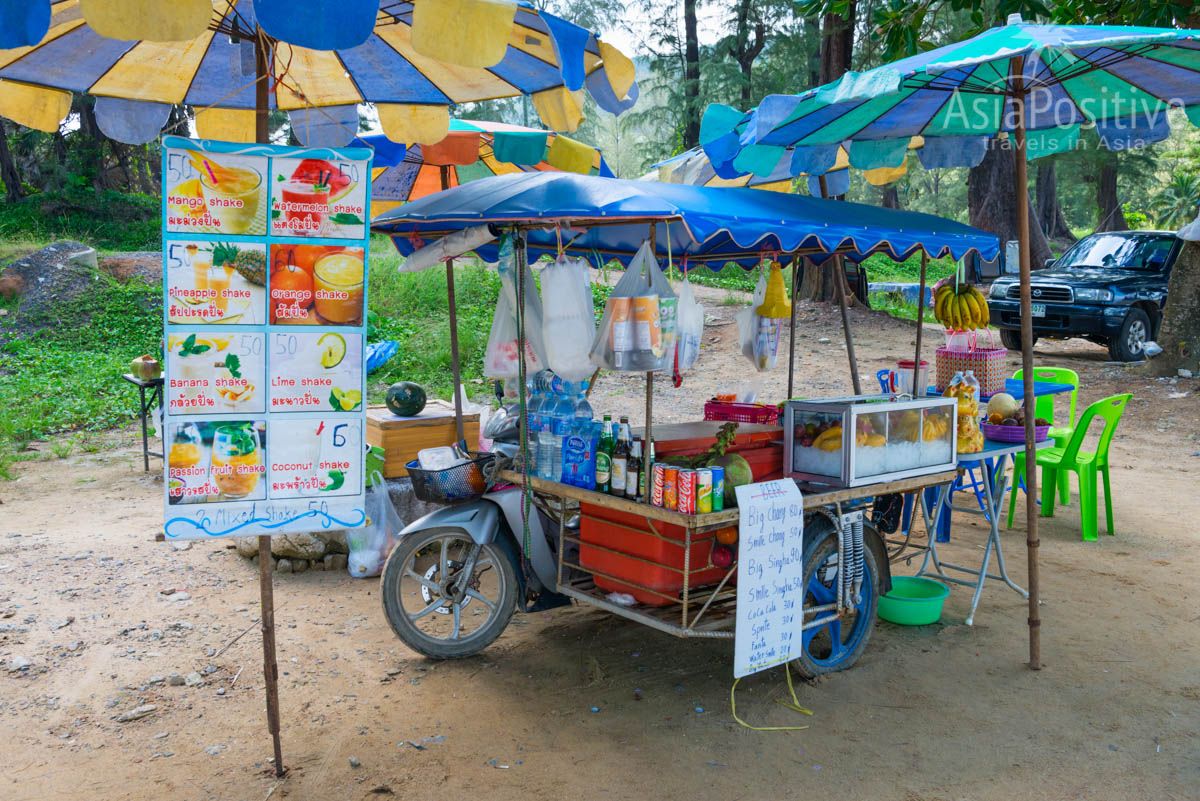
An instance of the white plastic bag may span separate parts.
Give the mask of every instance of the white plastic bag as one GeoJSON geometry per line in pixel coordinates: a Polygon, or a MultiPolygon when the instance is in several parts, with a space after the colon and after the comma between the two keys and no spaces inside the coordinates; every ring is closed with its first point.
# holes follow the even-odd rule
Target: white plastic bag
{"type": "Polygon", "coordinates": [[[754,366],[757,371],[764,372],[777,366],[778,349],[781,326],[779,321],[759,316],[756,311],[765,301],[767,280],[765,273],[760,272],[751,306],[738,312],[736,318],[739,330],[739,337],[743,354],[754,366]]]}
{"type": "Polygon", "coordinates": [[[646,372],[667,369],[673,365],[677,309],[677,298],[658,265],[648,240],[642,245],[610,295],[590,352],[592,364],[610,370],[646,372]]]}
{"type": "MultiPolygon", "coordinates": [[[[498,269],[501,281],[501,290],[485,354],[484,375],[493,378],[505,379],[519,377],[517,324],[515,311],[518,307],[516,265],[511,237],[507,237],[501,242],[498,269]]],[[[532,374],[546,367],[545,350],[542,333],[542,308],[532,274],[526,265],[523,271],[525,310],[525,360],[527,373],[532,374]]]]}
{"type": "Polygon", "coordinates": [[[704,321],[704,311],[702,305],[697,301],[691,284],[685,277],[678,294],[676,349],[674,372],[674,385],[681,386],[683,374],[692,368],[698,358],[703,335],[704,321]]]}
{"type": "Polygon", "coordinates": [[[399,534],[404,526],[390,499],[385,481],[381,473],[375,472],[369,477],[365,505],[367,516],[366,525],[361,528],[347,530],[346,535],[349,553],[347,561],[347,570],[352,577],[361,578],[377,576],[382,572],[383,566],[392,549],[398,541],[399,534]]]}
{"type": "Polygon", "coordinates": [[[543,310],[543,337],[549,369],[567,381],[577,383],[586,380],[595,370],[589,355],[595,335],[594,306],[587,263],[582,260],[560,256],[555,262],[541,271],[543,310]]]}

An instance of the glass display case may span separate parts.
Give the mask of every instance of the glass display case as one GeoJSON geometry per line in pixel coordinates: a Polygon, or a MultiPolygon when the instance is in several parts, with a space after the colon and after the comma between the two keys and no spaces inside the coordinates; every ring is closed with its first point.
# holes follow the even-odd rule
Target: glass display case
{"type": "Polygon", "coordinates": [[[789,401],[783,406],[784,472],[798,480],[838,487],[852,487],[954,469],[956,463],[956,399],[940,397],[912,399],[907,396],[885,395],[865,395],[830,399],[789,401]]]}

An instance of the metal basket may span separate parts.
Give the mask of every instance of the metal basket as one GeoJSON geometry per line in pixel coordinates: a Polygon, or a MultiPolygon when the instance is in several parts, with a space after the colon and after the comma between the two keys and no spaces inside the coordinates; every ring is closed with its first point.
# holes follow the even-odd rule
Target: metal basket
{"type": "Polygon", "coordinates": [[[405,466],[412,483],[414,495],[421,501],[439,504],[455,504],[477,499],[486,493],[488,487],[487,468],[495,458],[495,454],[478,454],[469,461],[449,468],[438,470],[426,470],[421,468],[418,460],[409,461],[405,466]]]}

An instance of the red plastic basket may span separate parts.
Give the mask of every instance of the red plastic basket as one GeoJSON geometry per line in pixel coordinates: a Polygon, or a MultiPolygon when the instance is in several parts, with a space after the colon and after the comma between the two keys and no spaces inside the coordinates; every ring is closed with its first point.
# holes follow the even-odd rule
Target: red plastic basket
{"type": "Polygon", "coordinates": [[[779,406],[764,404],[720,401],[713,399],[705,403],[704,410],[704,420],[709,421],[736,422],[743,423],[773,425],[778,424],[780,413],[779,406]]]}

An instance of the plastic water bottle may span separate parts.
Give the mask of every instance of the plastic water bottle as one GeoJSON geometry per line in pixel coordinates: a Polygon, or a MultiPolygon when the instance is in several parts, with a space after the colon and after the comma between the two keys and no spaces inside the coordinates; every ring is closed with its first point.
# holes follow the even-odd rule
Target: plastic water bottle
{"type": "Polygon", "coordinates": [[[559,476],[553,469],[553,452],[555,409],[555,399],[552,394],[552,374],[547,371],[543,371],[541,382],[541,397],[538,408],[537,461],[537,474],[540,478],[558,480],[559,476]]]}
{"type": "Polygon", "coordinates": [[[594,419],[594,412],[588,400],[586,393],[588,385],[586,381],[574,385],[577,389],[575,398],[574,411],[573,415],[578,426],[585,422],[590,424],[594,419]]]}
{"type": "Polygon", "coordinates": [[[570,385],[557,378],[555,386],[558,391],[554,400],[551,445],[551,475],[554,480],[562,481],[563,469],[563,446],[565,439],[569,436],[574,420],[575,404],[570,392],[570,385]]]}

